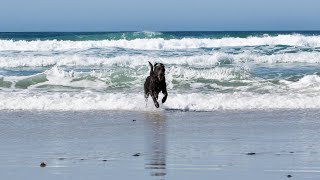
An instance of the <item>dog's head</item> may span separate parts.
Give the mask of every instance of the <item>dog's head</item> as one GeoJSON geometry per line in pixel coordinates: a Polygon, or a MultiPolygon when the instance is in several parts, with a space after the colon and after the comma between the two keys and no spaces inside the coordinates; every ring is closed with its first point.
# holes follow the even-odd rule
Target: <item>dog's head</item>
{"type": "Polygon", "coordinates": [[[158,81],[163,81],[165,78],[165,68],[163,64],[161,63],[155,63],[154,66],[154,72],[155,76],[160,80],[158,81]]]}

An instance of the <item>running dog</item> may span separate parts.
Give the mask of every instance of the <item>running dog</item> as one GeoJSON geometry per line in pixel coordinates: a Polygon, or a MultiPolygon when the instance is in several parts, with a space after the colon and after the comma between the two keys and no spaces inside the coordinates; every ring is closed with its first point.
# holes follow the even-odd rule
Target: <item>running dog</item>
{"type": "Polygon", "coordinates": [[[150,70],[150,74],[146,79],[144,85],[144,91],[146,100],[148,99],[149,95],[152,97],[154,104],[157,107],[155,108],[159,108],[159,103],[157,102],[158,98],[158,93],[159,95],[160,91],[164,94],[164,97],[162,99],[162,103],[165,103],[166,100],[168,95],[166,86],[165,77],[165,68],[163,64],[161,63],[155,63],[154,66],[148,61],[149,64],[151,69],[150,70]]]}

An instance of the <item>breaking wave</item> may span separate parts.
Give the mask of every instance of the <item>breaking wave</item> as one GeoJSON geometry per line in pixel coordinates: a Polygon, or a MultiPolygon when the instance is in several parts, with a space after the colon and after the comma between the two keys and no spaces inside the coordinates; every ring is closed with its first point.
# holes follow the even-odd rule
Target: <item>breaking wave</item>
{"type": "Polygon", "coordinates": [[[285,35],[271,36],[259,37],[253,36],[244,38],[226,37],[219,39],[201,38],[203,39],[195,38],[169,39],[158,38],[125,40],[127,39],[113,40],[102,40],[96,41],[90,40],[86,41],[54,40],[35,40],[31,41],[19,40],[16,41],[12,40],[0,40],[0,51],[65,51],[79,49],[106,48],[119,48],[143,50],[166,50],[183,49],[206,48],[240,46],[251,46],[274,45],[300,46],[305,47],[320,47],[320,36],[307,36],[297,34],[293,35],[285,35]]]}
{"type": "Polygon", "coordinates": [[[229,64],[251,62],[259,64],[260,63],[274,64],[279,63],[320,63],[320,52],[308,52],[286,53],[267,55],[263,55],[255,53],[251,53],[231,54],[218,52],[214,52],[208,55],[200,55],[172,57],[156,57],[141,55],[122,55],[114,57],[94,57],[78,55],[67,55],[45,56],[15,56],[11,57],[6,56],[0,57],[0,68],[30,67],[60,66],[109,66],[130,67],[132,68],[140,66],[148,66],[148,61],[153,62],[159,62],[168,65],[180,65],[189,66],[206,67],[229,64]]]}
{"type": "MultiPolygon", "coordinates": [[[[8,93],[2,92],[0,94],[0,110],[59,110],[66,111],[70,110],[74,111],[89,110],[118,110],[141,111],[156,110],[151,100],[146,105],[143,94],[129,94],[113,93],[99,94],[87,92],[73,94],[69,93],[37,94],[31,94],[12,92],[8,93]]],[[[299,94],[293,94],[279,95],[242,93],[220,94],[213,94],[209,95],[203,94],[193,93],[191,94],[170,94],[170,97],[165,104],[161,105],[160,110],[202,111],[231,110],[253,110],[258,109],[262,110],[269,109],[288,109],[311,108],[320,108],[320,94],[310,96],[299,94]]]]}
{"type": "Polygon", "coordinates": [[[165,73],[169,97],[166,103],[161,106],[161,110],[202,111],[231,110],[320,108],[320,33],[305,32],[301,34],[287,33],[272,33],[268,34],[249,32],[208,32],[117,32],[113,33],[12,33],[0,33],[0,110],[125,110],[136,111],[155,110],[150,98],[147,107],[143,95],[143,84],[150,71],[148,61],[153,63],[158,62],[165,64],[166,69],[165,73]]]}

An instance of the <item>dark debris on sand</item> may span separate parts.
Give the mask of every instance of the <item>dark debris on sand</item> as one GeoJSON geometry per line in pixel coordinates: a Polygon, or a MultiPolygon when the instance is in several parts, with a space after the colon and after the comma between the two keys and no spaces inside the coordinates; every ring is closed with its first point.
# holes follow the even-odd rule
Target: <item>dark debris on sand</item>
{"type": "Polygon", "coordinates": [[[41,161],[40,167],[46,167],[46,163],[42,162],[41,161]]]}

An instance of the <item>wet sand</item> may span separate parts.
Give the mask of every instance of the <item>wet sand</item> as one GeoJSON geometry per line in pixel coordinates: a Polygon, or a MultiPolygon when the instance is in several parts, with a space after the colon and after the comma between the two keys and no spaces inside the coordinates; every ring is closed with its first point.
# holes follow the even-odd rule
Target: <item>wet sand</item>
{"type": "Polygon", "coordinates": [[[288,110],[284,111],[231,111],[209,112],[185,112],[173,111],[151,112],[124,112],[120,111],[94,112],[55,112],[23,111],[0,111],[0,175],[1,179],[125,179],[244,179],[274,180],[281,179],[320,179],[320,126],[319,117],[320,113],[316,110],[288,110]],[[41,162],[45,163],[46,167],[40,167],[41,162]]]}

